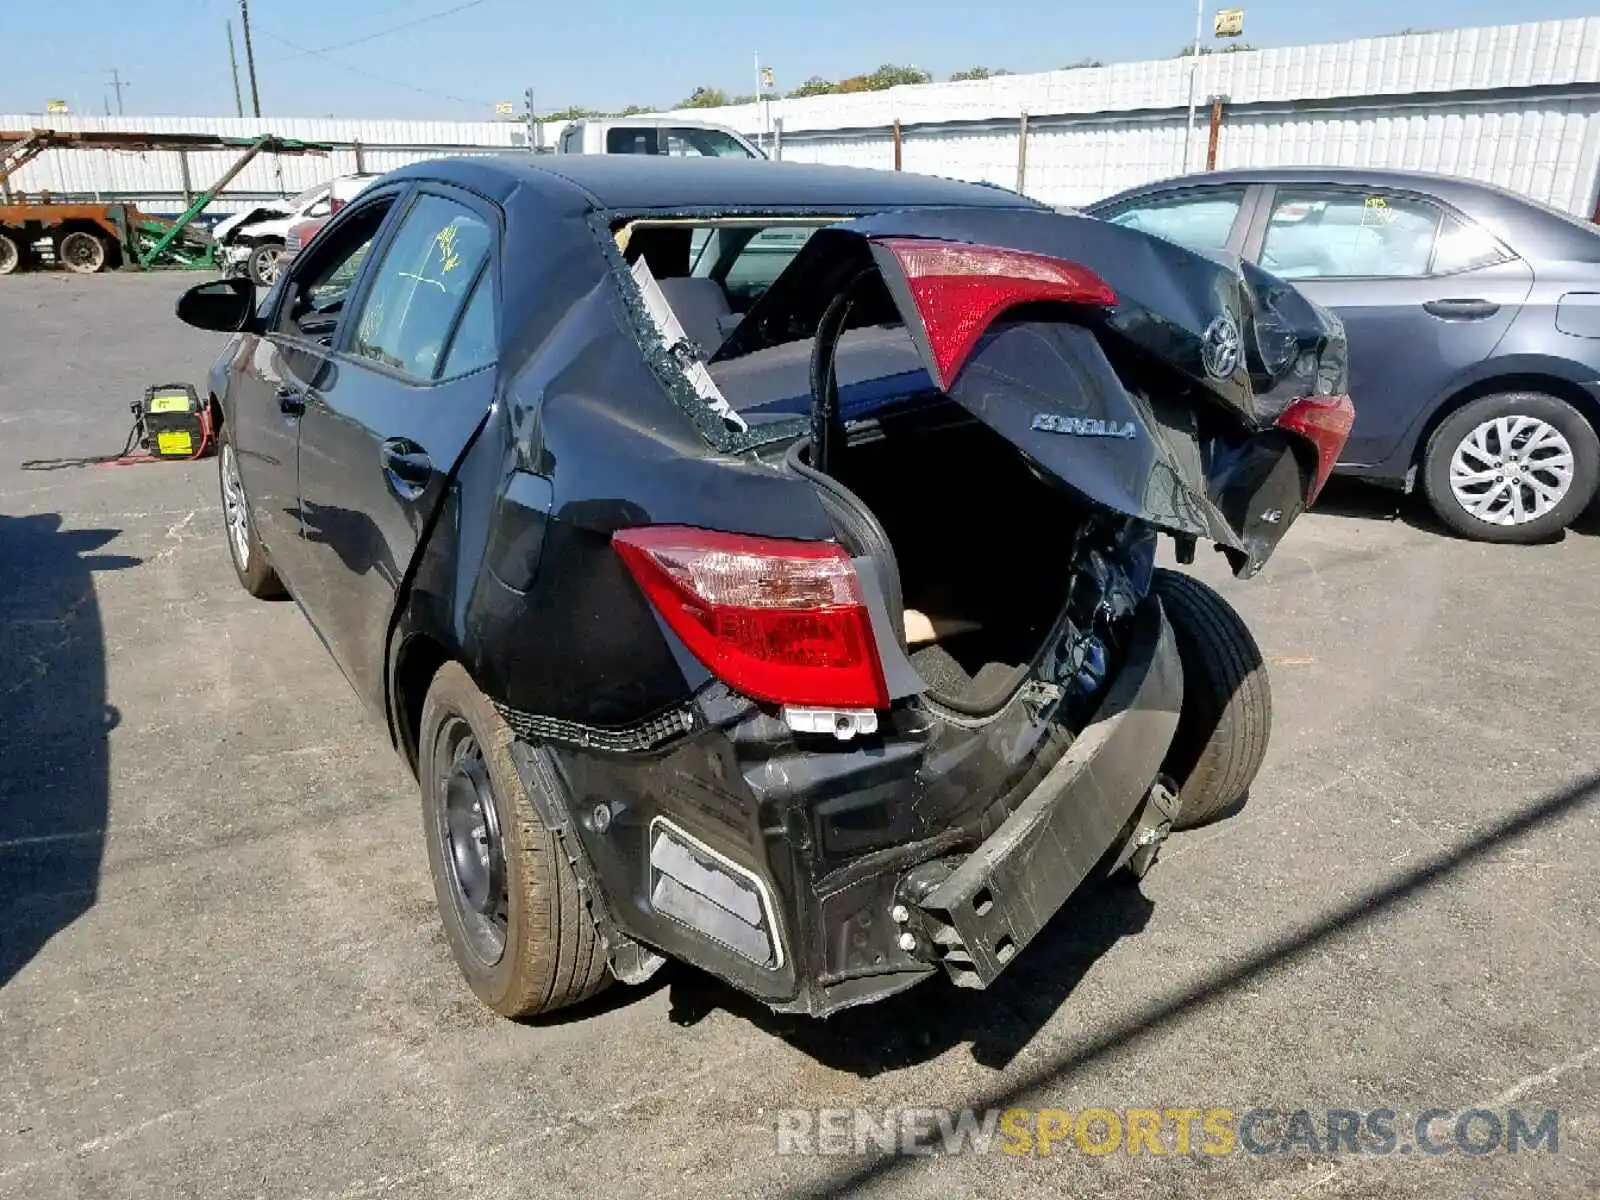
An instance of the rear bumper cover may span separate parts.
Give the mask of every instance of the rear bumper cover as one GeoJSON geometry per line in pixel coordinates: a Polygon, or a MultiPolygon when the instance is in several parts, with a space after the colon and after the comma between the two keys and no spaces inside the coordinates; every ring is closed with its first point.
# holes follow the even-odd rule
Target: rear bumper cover
{"type": "Polygon", "coordinates": [[[618,976],[638,982],[670,955],[701,967],[779,1010],[822,1015],[894,994],[945,968],[959,986],[986,987],[1096,869],[1155,820],[1142,810],[1176,727],[1182,699],[1182,674],[1170,626],[1153,596],[1138,611],[1121,671],[1108,683],[1092,720],[1074,740],[1057,724],[1055,709],[1027,688],[983,726],[957,726],[916,705],[892,713],[877,743],[845,746],[792,731],[742,698],[713,687],[682,714],[684,733],[667,744],[620,750],[520,739],[513,757],[576,867],[618,976]],[[697,922],[680,886],[721,865],[735,889],[759,896],[759,904],[724,901],[730,915],[740,908],[755,937],[728,937],[735,925],[697,922]],[[660,876],[667,858],[680,860],[666,888],[660,876]]]}

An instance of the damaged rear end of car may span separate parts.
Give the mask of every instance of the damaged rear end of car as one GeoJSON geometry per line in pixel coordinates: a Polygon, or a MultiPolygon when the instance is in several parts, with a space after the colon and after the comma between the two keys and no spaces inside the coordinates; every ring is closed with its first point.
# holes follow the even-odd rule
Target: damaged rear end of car
{"type": "Polygon", "coordinates": [[[620,978],[643,979],[667,954],[701,966],[778,1009],[821,1015],[888,995],[942,971],[959,986],[987,987],[1091,876],[1126,866],[1142,874],[1180,815],[1168,755],[1184,709],[1185,679],[1173,626],[1152,586],[1158,537],[1171,535],[1186,560],[1199,540],[1214,542],[1240,577],[1255,574],[1325,481],[1350,426],[1341,327],[1282,281],[1092,220],[1045,212],[977,209],[887,213],[817,231],[713,355],[687,341],[642,261],[619,260],[614,279],[649,370],[705,434],[705,453],[673,468],[682,493],[633,518],[598,521],[688,694],[611,734],[587,733],[507,703],[519,771],[551,805],[620,978]],[[764,520],[777,496],[785,521],[764,520]]]}

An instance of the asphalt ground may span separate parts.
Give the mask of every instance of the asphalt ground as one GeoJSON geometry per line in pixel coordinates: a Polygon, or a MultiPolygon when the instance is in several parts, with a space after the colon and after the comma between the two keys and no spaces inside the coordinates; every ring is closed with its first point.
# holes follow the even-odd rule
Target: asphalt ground
{"type": "MultiPolygon", "coordinates": [[[[459,981],[435,917],[413,782],[293,604],[254,602],[236,586],[223,542],[213,463],[24,471],[22,460],[109,453],[122,444],[128,404],[151,382],[201,381],[222,340],[178,325],[170,303],[192,277],[49,275],[0,279],[0,1198],[745,1196],[749,1195],[1315,1197],[1600,1196],[1600,939],[1596,938],[1600,794],[1600,517],[1549,546],[1493,547],[1446,538],[1409,504],[1349,486],[1297,525],[1260,579],[1238,584],[1209,553],[1194,567],[1246,613],[1270,661],[1277,715],[1270,756],[1246,808],[1221,824],[1174,839],[1144,885],[1078,896],[988,993],[959,992],[940,981],[825,1022],[776,1017],[701,973],[670,965],[645,989],[618,988],[563,1018],[518,1025],[490,1016],[459,981]],[[1055,1133],[1086,1109],[1229,1109],[1233,1152],[1175,1154],[1176,1117],[1162,1127],[1166,1153],[1087,1153],[1111,1135],[1103,1117],[1035,1152],[914,1155],[855,1145],[855,1119],[937,1121],[902,1109],[1026,1108],[1010,1120],[1055,1133]],[[1455,1113],[1558,1113],[1556,1144],[1470,1155],[1454,1143],[1455,1113]],[[1326,1152],[1327,1110],[1395,1110],[1393,1153],[1326,1152]],[[787,1144],[847,1153],[779,1153],[778,1128],[827,1133],[787,1144]],[[1444,1154],[1414,1145],[1415,1117],[1447,1108],[1428,1128],[1444,1154]],[[1311,1113],[1310,1141],[1289,1114],[1311,1113]]],[[[1482,1147],[1490,1126],[1477,1116],[1467,1143],[1482,1147]]]]}

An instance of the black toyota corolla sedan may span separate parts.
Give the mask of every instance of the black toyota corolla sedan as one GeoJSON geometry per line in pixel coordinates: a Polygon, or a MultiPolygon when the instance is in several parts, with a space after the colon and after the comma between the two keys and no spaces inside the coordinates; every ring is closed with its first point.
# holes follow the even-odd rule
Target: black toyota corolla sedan
{"type": "Polygon", "coordinates": [[[259,301],[242,279],[200,284],[177,307],[191,325],[235,333],[209,379],[228,543],[241,583],[255,595],[291,594],[418,776],[428,852],[445,930],[467,982],[498,1013],[524,1015],[581,1000],[613,977],[639,982],[671,956],[696,964],[780,1009],[821,1014],[888,995],[943,970],[960,986],[985,987],[1090,877],[1147,870],[1167,832],[1207,821],[1241,800],[1265,752],[1271,702],[1259,653],[1234,611],[1194,579],[1152,566],[1157,535],[1172,536],[1184,562],[1203,538],[1252,575],[1324,482],[1350,428],[1341,326],[1279,279],[1090,218],[1059,215],[998,189],[897,174],[773,163],[577,157],[437,161],[392,173],[335,216],[259,301]]]}

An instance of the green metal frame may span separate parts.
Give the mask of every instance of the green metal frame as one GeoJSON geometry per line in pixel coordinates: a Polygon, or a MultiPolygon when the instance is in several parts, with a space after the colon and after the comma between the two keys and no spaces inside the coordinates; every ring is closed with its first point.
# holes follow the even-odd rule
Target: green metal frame
{"type": "MultiPolygon", "coordinates": [[[[171,249],[173,244],[188,226],[235,177],[261,152],[284,153],[327,153],[332,149],[331,145],[281,138],[271,134],[252,139],[221,139],[225,144],[243,146],[244,153],[209,189],[196,198],[193,202],[148,249],[138,254],[139,267],[147,269],[162,255],[177,259],[179,265],[187,267],[202,267],[214,264],[214,247],[208,247],[203,256],[187,256],[184,251],[171,249]]],[[[136,236],[136,231],[130,231],[130,238],[136,236]]],[[[144,232],[155,232],[152,227],[144,232]]]]}

